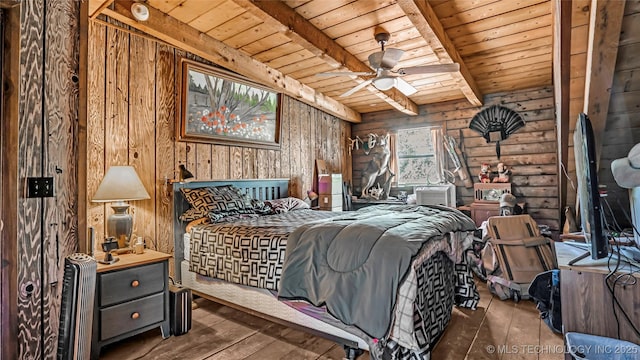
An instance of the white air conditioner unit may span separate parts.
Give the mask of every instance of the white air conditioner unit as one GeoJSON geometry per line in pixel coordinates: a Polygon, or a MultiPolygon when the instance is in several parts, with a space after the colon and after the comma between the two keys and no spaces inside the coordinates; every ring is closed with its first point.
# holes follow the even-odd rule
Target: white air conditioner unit
{"type": "Polygon", "coordinates": [[[441,205],[456,208],[456,187],[452,184],[448,184],[446,185],[438,185],[418,186],[414,187],[414,193],[416,196],[416,203],[419,205],[441,205]]]}

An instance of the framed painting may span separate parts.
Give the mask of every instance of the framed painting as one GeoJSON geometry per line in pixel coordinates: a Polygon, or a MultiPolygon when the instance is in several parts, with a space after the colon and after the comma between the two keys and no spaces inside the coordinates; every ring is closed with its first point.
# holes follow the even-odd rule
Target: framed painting
{"type": "Polygon", "coordinates": [[[280,147],[280,95],[274,91],[229,72],[200,64],[190,60],[182,59],[182,88],[181,111],[177,140],[275,149],[280,147]]]}

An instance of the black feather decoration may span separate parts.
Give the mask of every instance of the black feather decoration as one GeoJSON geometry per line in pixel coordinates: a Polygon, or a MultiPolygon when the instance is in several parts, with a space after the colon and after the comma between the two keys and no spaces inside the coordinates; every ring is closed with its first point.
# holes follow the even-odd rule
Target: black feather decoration
{"type": "Polygon", "coordinates": [[[500,105],[493,105],[477,113],[472,119],[469,125],[469,128],[480,133],[485,139],[487,143],[496,142],[496,155],[500,160],[500,147],[499,142],[508,138],[512,134],[525,125],[524,120],[520,114],[510,109],[500,105]]]}

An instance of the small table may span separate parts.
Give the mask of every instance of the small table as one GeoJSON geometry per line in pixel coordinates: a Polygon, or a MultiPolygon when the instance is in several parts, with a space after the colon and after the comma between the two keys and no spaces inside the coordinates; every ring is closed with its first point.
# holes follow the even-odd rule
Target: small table
{"type": "MultiPolygon", "coordinates": [[[[146,249],[143,254],[126,254],[118,255],[119,261],[109,265],[98,263],[97,268],[95,307],[93,323],[92,350],[91,358],[96,360],[99,356],[102,346],[149,330],[160,326],[163,338],[168,338],[170,334],[168,278],[168,260],[172,255],[146,249]]],[[[105,254],[97,254],[95,259],[102,259],[105,254]]]]}
{"type": "Polygon", "coordinates": [[[490,217],[500,215],[500,204],[499,202],[502,195],[506,193],[511,193],[511,183],[474,183],[474,201],[470,206],[471,217],[474,221],[477,227],[479,227],[490,217]]]}
{"type": "Polygon", "coordinates": [[[496,216],[500,215],[500,207],[499,203],[488,203],[490,202],[483,203],[479,203],[475,202],[470,205],[470,209],[471,217],[474,221],[477,227],[480,227],[484,221],[486,221],[489,217],[496,216]]]}

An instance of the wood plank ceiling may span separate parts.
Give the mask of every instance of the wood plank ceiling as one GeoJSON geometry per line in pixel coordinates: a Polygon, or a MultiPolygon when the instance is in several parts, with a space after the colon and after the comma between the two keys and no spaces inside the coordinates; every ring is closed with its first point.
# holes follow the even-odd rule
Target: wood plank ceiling
{"type": "Polygon", "coordinates": [[[409,114],[417,114],[419,105],[462,99],[481,106],[483,95],[552,84],[552,9],[550,0],[460,0],[456,1],[384,0],[146,0],[151,16],[145,24],[133,20],[129,9],[132,1],[118,0],[90,0],[90,9],[92,18],[104,13],[176,46],[198,48],[190,35],[198,33],[198,41],[216,44],[209,47],[220,54],[198,54],[232,70],[347,120],[358,122],[362,113],[393,109],[409,114]],[[343,71],[370,71],[368,56],[381,48],[374,38],[375,28],[383,28],[391,34],[387,47],[405,50],[395,69],[422,65],[460,63],[458,72],[404,75],[403,79],[415,87],[418,91],[408,97],[396,89],[381,91],[370,85],[345,98],[339,96],[371,77],[367,76],[316,76],[320,72],[343,71]],[[171,27],[162,28],[159,24],[168,24],[161,13],[167,14],[173,22],[171,27]],[[230,53],[235,58],[225,62],[220,60],[230,53]],[[258,61],[262,67],[246,65],[258,61]]]}

